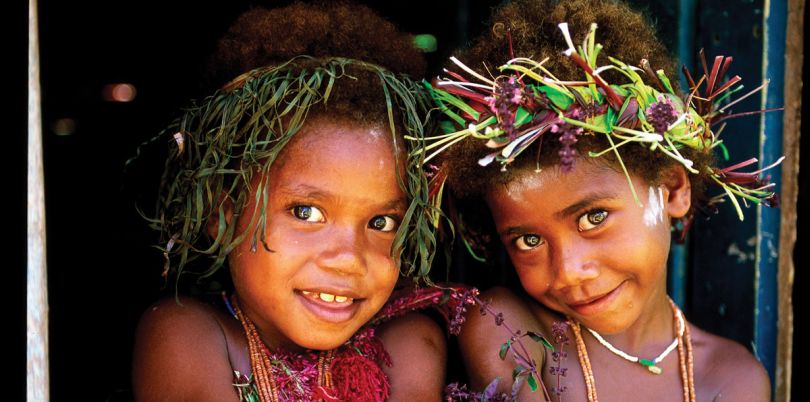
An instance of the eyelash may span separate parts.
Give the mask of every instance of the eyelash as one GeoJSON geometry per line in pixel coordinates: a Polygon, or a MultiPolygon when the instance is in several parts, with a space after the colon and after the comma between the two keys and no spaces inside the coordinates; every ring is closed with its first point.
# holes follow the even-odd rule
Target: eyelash
{"type": "MultiPolygon", "coordinates": [[[[289,211],[294,218],[311,223],[320,223],[325,221],[322,211],[317,207],[309,205],[295,205],[289,208],[289,211]],[[316,220],[312,220],[314,214],[316,220]]],[[[396,231],[399,225],[401,219],[394,216],[384,215],[378,215],[369,220],[367,227],[377,231],[386,233],[396,231]],[[375,226],[375,222],[379,222],[379,219],[383,219],[383,226],[379,227],[375,226]]]]}
{"type": "Polygon", "coordinates": [[[525,234],[514,238],[513,243],[518,250],[525,251],[531,250],[536,248],[544,244],[545,242],[541,236],[534,234],[525,234]],[[536,239],[537,244],[531,245],[525,240],[529,238],[536,239]]]}
{"type": "Polygon", "coordinates": [[[609,216],[609,212],[603,209],[592,209],[579,216],[577,220],[577,230],[580,232],[590,231],[602,226],[606,220],[609,216]],[[588,228],[583,228],[583,224],[593,226],[588,228]],[[590,218],[594,218],[596,220],[595,222],[590,218]]]}
{"type": "MultiPolygon", "coordinates": [[[[592,209],[581,215],[577,220],[577,227],[578,231],[583,232],[593,230],[603,225],[609,215],[608,211],[601,209],[592,209]],[[593,226],[589,228],[583,228],[583,223],[593,226]]],[[[542,237],[536,234],[524,234],[513,239],[513,244],[518,250],[525,251],[532,250],[546,243],[545,242],[542,237]],[[537,240],[530,240],[537,243],[535,244],[529,244],[527,239],[535,239],[537,240]]]]}
{"type": "Polygon", "coordinates": [[[386,233],[396,231],[399,225],[400,220],[396,217],[385,215],[380,215],[372,218],[368,223],[368,227],[374,230],[386,233]],[[374,226],[374,222],[381,218],[385,220],[385,226],[382,228],[377,228],[374,226]],[[388,226],[392,226],[389,229],[388,226]]]}
{"type": "Polygon", "coordinates": [[[289,210],[293,217],[300,220],[308,222],[325,222],[322,211],[318,208],[314,206],[308,205],[294,205],[289,210]],[[314,211],[316,213],[316,217],[319,216],[318,220],[310,220],[314,211]]]}

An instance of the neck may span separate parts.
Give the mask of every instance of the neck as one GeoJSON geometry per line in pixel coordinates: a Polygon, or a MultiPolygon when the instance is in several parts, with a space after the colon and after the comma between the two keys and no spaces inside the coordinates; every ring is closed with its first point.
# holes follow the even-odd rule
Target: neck
{"type": "Polygon", "coordinates": [[[229,307],[241,322],[246,335],[250,336],[249,332],[253,331],[258,340],[262,342],[266,348],[272,351],[279,348],[298,353],[305,351],[307,349],[300,346],[283,336],[273,325],[255,321],[252,317],[257,316],[252,314],[248,306],[242,305],[239,300],[238,296],[234,294],[230,302],[229,307]],[[238,312],[241,317],[236,314],[238,312]]]}
{"type": "Polygon", "coordinates": [[[623,332],[608,335],[599,334],[606,340],[616,347],[628,353],[641,355],[645,357],[651,353],[656,355],[674,339],[676,330],[675,317],[668,298],[664,291],[652,296],[650,300],[646,301],[645,306],[637,320],[623,332]]]}

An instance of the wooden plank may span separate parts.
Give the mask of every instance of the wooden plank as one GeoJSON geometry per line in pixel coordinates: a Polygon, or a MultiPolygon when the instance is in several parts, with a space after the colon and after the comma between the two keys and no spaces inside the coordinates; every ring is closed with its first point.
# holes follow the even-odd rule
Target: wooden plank
{"type": "Polygon", "coordinates": [[[27,369],[27,402],[49,401],[48,336],[47,273],[46,266],[44,184],[42,157],[42,135],[39,70],[38,25],[36,0],[29,0],[29,42],[28,79],[29,83],[28,124],[28,162],[27,179],[28,183],[27,204],[27,369]]]}
{"type": "Polygon", "coordinates": [[[789,0],[787,6],[787,22],[785,43],[784,76],[792,78],[784,83],[783,152],[786,158],[782,167],[780,225],[779,260],[778,277],[779,307],[776,358],[775,401],[790,401],[791,393],[793,337],[793,302],[794,266],[793,255],[797,234],[796,224],[797,220],[798,180],[800,161],[801,104],[803,84],[802,79],[805,0],[789,0]]]}
{"type": "MultiPolygon", "coordinates": [[[[756,286],[754,339],[757,356],[771,375],[772,387],[778,382],[776,370],[776,350],[778,334],[777,321],[779,314],[779,289],[777,283],[779,263],[780,223],[781,210],[757,207],[756,286]]],[[[771,83],[762,91],[761,108],[765,109],[783,106],[785,85],[784,64],[787,22],[787,7],[784,1],[765,1],[763,9],[763,54],[762,81],[771,83]]],[[[768,113],[762,116],[759,133],[760,150],[759,154],[760,166],[768,166],[782,156],[783,128],[783,113],[768,113]]],[[[767,173],[778,186],[777,190],[782,188],[782,169],[773,169],[767,173]]]]}

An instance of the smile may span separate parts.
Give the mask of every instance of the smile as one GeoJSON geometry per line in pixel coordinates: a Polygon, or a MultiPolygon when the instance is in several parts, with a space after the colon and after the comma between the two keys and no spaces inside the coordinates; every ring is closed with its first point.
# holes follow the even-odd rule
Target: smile
{"type": "Polygon", "coordinates": [[[346,292],[334,291],[327,292],[314,290],[298,290],[296,293],[304,307],[319,321],[334,324],[342,324],[352,319],[359,310],[363,300],[346,294],[346,292]]]}
{"type": "Polygon", "coordinates": [[[607,310],[611,305],[613,301],[617,298],[624,286],[625,282],[622,282],[621,284],[609,292],[600,296],[579,302],[573,302],[568,304],[571,309],[581,316],[587,316],[597,314],[607,310]]]}
{"type": "Polygon", "coordinates": [[[324,302],[330,303],[347,304],[345,303],[351,304],[354,300],[354,298],[346,296],[340,295],[336,295],[323,292],[315,292],[302,290],[301,292],[304,296],[309,297],[314,299],[318,299],[324,302]]]}

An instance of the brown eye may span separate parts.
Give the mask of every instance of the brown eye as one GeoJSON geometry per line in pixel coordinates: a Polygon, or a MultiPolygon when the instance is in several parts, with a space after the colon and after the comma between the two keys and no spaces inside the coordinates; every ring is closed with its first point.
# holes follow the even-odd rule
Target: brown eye
{"type": "Polygon", "coordinates": [[[605,221],[608,216],[608,212],[603,210],[596,210],[588,212],[580,217],[578,221],[578,230],[581,232],[591,230],[601,225],[605,221]]]}
{"type": "Polygon", "coordinates": [[[295,218],[309,222],[325,222],[322,212],[316,207],[305,205],[300,205],[292,208],[290,211],[295,218]]]}
{"type": "Polygon", "coordinates": [[[395,230],[397,226],[397,221],[389,216],[376,216],[369,221],[368,227],[375,230],[385,232],[389,232],[395,230]]]}
{"type": "Polygon", "coordinates": [[[540,236],[533,234],[527,234],[519,237],[515,239],[515,244],[518,249],[524,251],[533,249],[543,244],[542,238],[540,236]]]}

